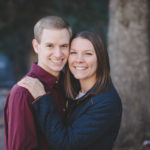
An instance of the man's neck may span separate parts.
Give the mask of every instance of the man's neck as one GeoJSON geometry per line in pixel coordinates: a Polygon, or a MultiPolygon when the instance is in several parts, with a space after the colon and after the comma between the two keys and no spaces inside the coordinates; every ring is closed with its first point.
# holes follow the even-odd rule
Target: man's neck
{"type": "Polygon", "coordinates": [[[50,70],[45,68],[38,63],[36,64],[39,66],[44,70],[53,76],[57,78],[55,79],[59,79],[60,74],[60,70],[59,72],[50,71],[50,70]]]}

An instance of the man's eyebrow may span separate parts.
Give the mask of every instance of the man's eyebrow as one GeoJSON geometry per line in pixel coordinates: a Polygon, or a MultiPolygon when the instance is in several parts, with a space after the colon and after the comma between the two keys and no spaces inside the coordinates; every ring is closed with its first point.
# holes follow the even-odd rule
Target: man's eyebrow
{"type": "Polygon", "coordinates": [[[55,43],[49,42],[44,43],[47,44],[53,44],[55,43]]]}
{"type": "Polygon", "coordinates": [[[63,45],[69,45],[69,43],[62,43],[64,44],[60,44],[63,45]]]}

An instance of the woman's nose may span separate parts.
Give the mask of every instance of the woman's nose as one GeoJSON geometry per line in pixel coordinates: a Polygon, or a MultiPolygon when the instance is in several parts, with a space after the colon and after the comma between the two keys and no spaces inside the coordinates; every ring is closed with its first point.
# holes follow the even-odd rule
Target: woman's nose
{"type": "Polygon", "coordinates": [[[76,58],[76,61],[81,62],[85,61],[84,60],[84,58],[82,54],[78,54],[76,58]]]}

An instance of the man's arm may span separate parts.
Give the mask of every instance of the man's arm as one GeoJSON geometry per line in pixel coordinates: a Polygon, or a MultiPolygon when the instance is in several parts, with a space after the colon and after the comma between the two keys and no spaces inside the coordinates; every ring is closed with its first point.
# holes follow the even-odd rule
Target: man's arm
{"type": "Polygon", "coordinates": [[[37,149],[38,146],[37,139],[36,129],[31,106],[32,101],[33,97],[30,95],[26,89],[19,87],[16,90],[11,93],[6,104],[4,112],[5,126],[5,134],[7,134],[6,137],[6,150],[33,150],[37,149]]]}

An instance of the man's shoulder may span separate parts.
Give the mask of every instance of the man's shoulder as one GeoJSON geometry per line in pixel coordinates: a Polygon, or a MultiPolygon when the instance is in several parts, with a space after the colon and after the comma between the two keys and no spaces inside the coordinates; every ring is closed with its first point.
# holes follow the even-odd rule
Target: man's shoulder
{"type": "MultiPolygon", "coordinates": [[[[17,95],[16,94],[22,95],[23,94],[27,95],[31,95],[27,89],[18,85],[17,86],[17,82],[12,88],[9,95],[15,95],[13,94],[17,95]]],[[[31,70],[30,72],[29,72],[20,79],[20,80],[27,76],[33,77],[34,78],[38,78],[39,79],[37,75],[31,70]]]]}
{"type": "MultiPolygon", "coordinates": [[[[10,92],[10,95],[15,94],[25,94],[30,95],[29,91],[25,88],[18,85],[17,86],[17,82],[12,88],[10,92]]],[[[27,76],[34,77],[32,78],[37,78],[35,74],[31,71],[29,72],[25,75],[25,76],[20,79],[20,80],[27,76]]]]}
{"type": "Polygon", "coordinates": [[[12,87],[12,88],[10,92],[10,95],[15,94],[23,94],[24,93],[25,94],[29,94],[28,90],[16,84],[12,87]]]}
{"type": "Polygon", "coordinates": [[[17,100],[19,102],[20,101],[24,102],[22,101],[26,102],[24,103],[29,102],[30,103],[34,100],[32,96],[27,89],[20,86],[16,84],[15,84],[11,90],[8,97],[9,101],[13,101],[12,100],[16,102],[17,100]]]}
{"type": "Polygon", "coordinates": [[[9,94],[8,94],[6,102],[5,107],[9,107],[9,109],[14,108],[12,107],[16,108],[17,107],[24,108],[24,106],[28,106],[32,104],[33,100],[34,100],[32,96],[28,91],[28,90],[16,84],[12,87],[12,88],[9,94]]]}

